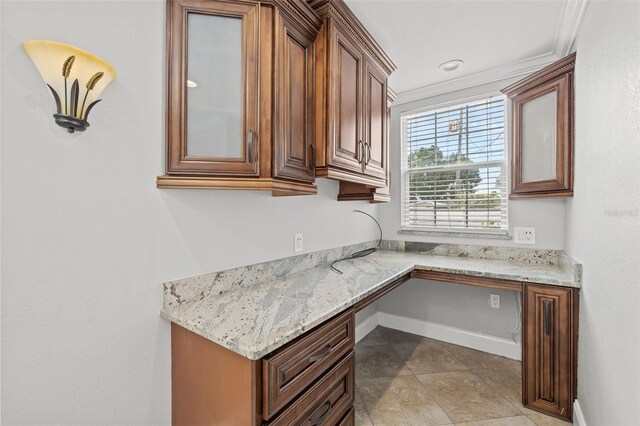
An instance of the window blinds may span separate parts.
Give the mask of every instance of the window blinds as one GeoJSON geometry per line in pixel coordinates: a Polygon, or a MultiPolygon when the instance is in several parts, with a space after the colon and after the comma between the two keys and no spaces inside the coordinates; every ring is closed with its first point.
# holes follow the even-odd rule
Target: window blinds
{"type": "Polygon", "coordinates": [[[453,106],[433,111],[405,113],[401,118],[402,138],[402,226],[406,229],[427,228],[439,230],[466,231],[498,231],[507,229],[507,184],[504,131],[505,115],[505,98],[500,96],[461,105],[453,106]]]}

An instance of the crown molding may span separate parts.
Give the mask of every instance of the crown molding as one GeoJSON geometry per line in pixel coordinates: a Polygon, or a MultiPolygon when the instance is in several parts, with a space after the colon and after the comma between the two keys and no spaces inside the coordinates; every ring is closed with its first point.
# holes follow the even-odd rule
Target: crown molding
{"type": "Polygon", "coordinates": [[[471,74],[398,93],[398,98],[394,104],[394,106],[473,87],[527,75],[533,73],[565,56],[570,52],[575,40],[588,0],[565,0],[553,48],[551,52],[471,74]]]}
{"type": "Polygon", "coordinates": [[[562,12],[556,35],[556,39],[554,44],[553,53],[560,58],[567,56],[570,53],[578,32],[580,24],[589,0],[565,0],[562,12]]]}
{"type": "Polygon", "coordinates": [[[530,74],[552,63],[559,58],[552,53],[547,53],[535,57],[505,65],[474,73],[404,92],[400,92],[394,106],[419,100],[443,94],[517,77],[530,74]]]}

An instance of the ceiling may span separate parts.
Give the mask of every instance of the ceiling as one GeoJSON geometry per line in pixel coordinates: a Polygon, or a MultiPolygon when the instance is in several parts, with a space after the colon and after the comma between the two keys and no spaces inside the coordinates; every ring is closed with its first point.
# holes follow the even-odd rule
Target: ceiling
{"type": "Polygon", "coordinates": [[[430,96],[480,84],[529,73],[569,53],[586,0],[518,0],[500,1],[478,0],[447,0],[443,1],[419,0],[346,0],[347,4],[398,67],[389,80],[390,87],[407,99],[413,92],[418,98],[430,96]],[[443,62],[458,58],[465,62],[461,69],[446,73],[437,69],[443,62]]]}

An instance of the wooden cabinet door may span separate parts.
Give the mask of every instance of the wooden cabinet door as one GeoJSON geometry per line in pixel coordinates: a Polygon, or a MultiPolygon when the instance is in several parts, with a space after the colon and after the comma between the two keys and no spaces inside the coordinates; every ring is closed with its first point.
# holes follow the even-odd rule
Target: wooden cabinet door
{"type": "Polygon", "coordinates": [[[223,2],[203,0],[176,0],[167,2],[168,35],[168,70],[167,173],[172,174],[184,174],[258,177],[258,114],[256,105],[258,98],[258,4],[223,2]]]}
{"type": "Polygon", "coordinates": [[[330,74],[332,87],[328,100],[330,130],[328,140],[329,145],[328,156],[329,165],[359,172],[363,171],[362,161],[364,153],[362,113],[363,109],[362,99],[363,55],[361,49],[346,33],[341,31],[336,27],[332,27],[332,55],[331,66],[335,67],[330,74]]]}
{"type": "Polygon", "coordinates": [[[315,100],[314,95],[314,62],[313,39],[289,25],[284,18],[278,16],[276,27],[275,81],[274,160],[274,168],[273,177],[286,178],[309,182],[315,181],[315,147],[313,125],[314,121],[313,110],[315,100]]]}
{"type": "Polygon", "coordinates": [[[570,420],[572,416],[572,407],[574,396],[574,362],[576,342],[574,336],[576,324],[575,322],[577,298],[572,289],[540,285],[525,284],[523,320],[524,324],[523,337],[523,406],[570,420]]]}
{"type": "Polygon", "coordinates": [[[385,179],[387,166],[387,76],[372,62],[367,60],[365,64],[364,117],[364,127],[365,133],[364,142],[365,146],[364,161],[364,170],[366,175],[385,179]]]}
{"type": "Polygon", "coordinates": [[[509,97],[512,141],[511,177],[512,181],[510,198],[521,198],[573,196],[573,161],[574,141],[573,74],[576,56],[576,52],[501,90],[509,97]]]}

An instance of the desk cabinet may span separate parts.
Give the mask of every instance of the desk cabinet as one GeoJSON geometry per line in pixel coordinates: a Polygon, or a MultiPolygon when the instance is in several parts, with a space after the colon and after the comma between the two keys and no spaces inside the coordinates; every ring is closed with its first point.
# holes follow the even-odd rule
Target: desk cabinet
{"type": "Polygon", "coordinates": [[[576,375],[578,292],[574,289],[541,285],[525,284],[523,302],[523,368],[522,372],[523,394],[523,405],[529,408],[547,413],[568,420],[572,419],[572,407],[576,392],[575,385],[576,375]]]}
{"type": "Polygon", "coordinates": [[[172,425],[236,425],[259,426],[312,424],[318,426],[349,425],[354,423],[352,409],[355,396],[355,369],[354,358],[355,336],[355,310],[350,308],[259,360],[250,360],[175,324],[172,324],[172,425]]]}
{"type": "Polygon", "coordinates": [[[411,278],[417,278],[522,292],[524,301],[523,320],[522,399],[525,407],[569,421],[573,417],[572,407],[576,392],[578,305],[579,289],[417,269],[397,278],[322,324],[258,360],[251,360],[202,337],[176,324],[172,324],[172,421],[174,425],[201,424],[219,424],[264,426],[303,424],[326,425],[353,425],[354,378],[355,313],[411,278]]]}

